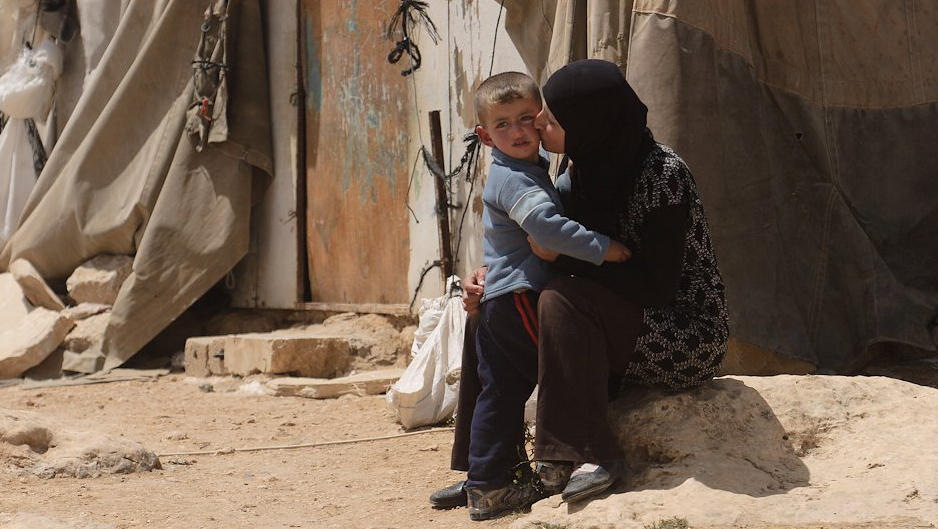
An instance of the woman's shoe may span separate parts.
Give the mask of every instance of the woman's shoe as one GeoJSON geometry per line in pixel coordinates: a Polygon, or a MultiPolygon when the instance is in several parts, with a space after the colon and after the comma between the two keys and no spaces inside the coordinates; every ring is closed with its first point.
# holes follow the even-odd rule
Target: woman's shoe
{"type": "Polygon", "coordinates": [[[614,465],[606,465],[606,468],[592,463],[585,463],[578,466],[572,473],[569,481],[564,489],[561,496],[563,501],[569,503],[577,502],[599,494],[605,491],[617,481],[619,474],[610,471],[614,465]]]}
{"type": "Polygon", "coordinates": [[[459,481],[457,483],[436,491],[429,496],[429,501],[432,507],[438,509],[446,509],[467,506],[467,496],[465,486],[465,481],[459,481]]]}
{"type": "Polygon", "coordinates": [[[474,521],[488,520],[506,512],[525,509],[541,498],[532,481],[526,480],[521,483],[511,483],[503,488],[484,490],[473,488],[467,488],[468,506],[470,519],[474,521]]]}

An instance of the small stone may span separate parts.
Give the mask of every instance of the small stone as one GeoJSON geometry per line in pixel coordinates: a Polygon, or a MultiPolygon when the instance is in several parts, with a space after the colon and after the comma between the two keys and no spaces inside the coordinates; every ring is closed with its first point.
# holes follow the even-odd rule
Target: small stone
{"type": "Polygon", "coordinates": [[[198,386],[199,389],[204,392],[209,393],[214,392],[214,386],[210,383],[203,383],[198,386]]]}
{"type": "Polygon", "coordinates": [[[33,308],[26,298],[21,286],[17,282],[12,273],[0,273],[0,333],[17,328],[21,321],[33,308]]]}
{"type": "Polygon", "coordinates": [[[76,306],[67,308],[62,312],[72,320],[76,322],[107,311],[111,310],[111,305],[92,303],[82,303],[76,306]]]}
{"type": "Polygon", "coordinates": [[[94,345],[103,341],[111,313],[105,312],[78,321],[75,326],[65,339],[64,344],[67,350],[77,353],[82,353],[94,345]]]}
{"type": "Polygon", "coordinates": [[[168,433],[165,437],[166,440],[183,440],[188,439],[188,435],[184,432],[180,431],[173,431],[168,433]]]}
{"type": "Polygon", "coordinates": [[[0,379],[20,377],[25,371],[39,364],[58,348],[74,325],[72,321],[59,313],[42,308],[36,308],[25,317],[15,329],[0,332],[0,379]]]}
{"type": "Polygon", "coordinates": [[[78,267],[67,280],[66,284],[69,295],[76,303],[95,303],[113,305],[124,281],[132,271],[133,258],[123,255],[116,255],[102,254],[86,262],[78,267]]]}
{"type": "Polygon", "coordinates": [[[16,259],[9,265],[9,271],[23,290],[25,296],[31,304],[51,310],[60,311],[66,308],[59,297],[55,294],[32,264],[28,261],[24,259],[16,259]]]}

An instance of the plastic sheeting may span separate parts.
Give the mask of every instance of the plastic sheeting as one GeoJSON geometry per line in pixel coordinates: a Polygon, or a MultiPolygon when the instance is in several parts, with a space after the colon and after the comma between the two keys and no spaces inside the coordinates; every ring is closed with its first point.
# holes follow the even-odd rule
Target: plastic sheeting
{"type": "Polygon", "coordinates": [[[706,206],[720,267],[726,283],[732,333],[737,338],[829,371],[850,372],[859,369],[886,345],[908,354],[935,354],[938,305],[938,157],[934,153],[938,136],[938,3],[924,0],[759,0],[546,0],[539,2],[507,1],[506,27],[530,70],[543,80],[566,62],[591,56],[617,62],[649,108],[649,123],[658,140],[675,147],[693,170],[706,206]]]}
{"type": "Polygon", "coordinates": [[[81,263],[101,253],[134,255],[133,274],[125,281],[114,304],[103,342],[65,367],[79,372],[114,367],[127,360],[228,272],[247,251],[253,182],[266,180],[271,172],[269,108],[261,13],[258,0],[246,0],[230,3],[230,58],[228,76],[231,99],[215,102],[227,109],[228,135],[202,152],[195,151],[196,139],[185,131],[185,114],[192,101],[192,65],[208,0],[132,0],[128,2],[90,2],[99,8],[111,10],[101,19],[119,18],[112,37],[97,40],[107,46],[89,77],[23,213],[22,223],[0,255],[0,269],[5,269],[13,258],[26,258],[51,283],[60,283],[81,263]]]}

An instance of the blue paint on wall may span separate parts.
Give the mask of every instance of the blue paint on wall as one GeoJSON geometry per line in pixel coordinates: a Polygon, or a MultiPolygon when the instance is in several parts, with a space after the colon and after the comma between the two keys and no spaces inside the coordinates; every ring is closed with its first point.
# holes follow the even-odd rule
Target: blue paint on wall
{"type": "Polygon", "coordinates": [[[322,109],[322,74],[321,69],[320,54],[317,43],[317,36],[313,34],[312,22],[307,15],[305,18],[305,35],[304,35],[306,51],[306,106],[307,110],[315,110],[319,113],[322,109]]]}

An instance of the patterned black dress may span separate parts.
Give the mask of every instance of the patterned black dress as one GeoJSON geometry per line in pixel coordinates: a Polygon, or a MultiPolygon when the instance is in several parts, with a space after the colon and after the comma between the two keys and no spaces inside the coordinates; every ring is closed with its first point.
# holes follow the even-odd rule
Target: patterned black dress
{"type": "Polygon", "coordinates": [[[628,247],[642,251],[641,228],[645,216],[659,208],[688,204],[690,219],[686,235],[680,284],[677,294],[671,302],[662,308],[648,308],[644,310],[643,325],[635,349],[636,360],[629,364],[625,372],[624,383],[678,390],[700,385],[714,376],[725,356],[728,336],[728,323],[724,287],[717,265],[703,208],[693,177],[682,159],[667,146],[657,143],[646,158],[626,211],[619,219],[619,237],[628,247]]]}

